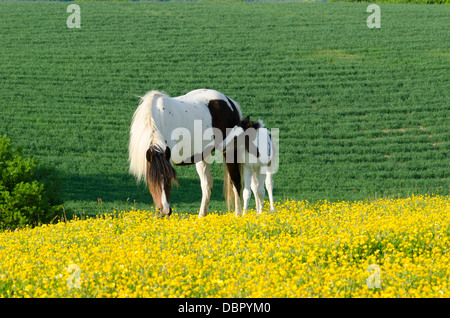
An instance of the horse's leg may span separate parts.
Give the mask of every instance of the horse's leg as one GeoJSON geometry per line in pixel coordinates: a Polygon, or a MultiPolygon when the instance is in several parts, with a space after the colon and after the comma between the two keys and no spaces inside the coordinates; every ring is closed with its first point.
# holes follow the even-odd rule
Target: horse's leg
{"type": "Polygon", "coordinates": [[[198,174],[200,178],[201,187],[202,191],[202,197],[201,206],[199,212],[199,217],[207,216],[211,192],[213,181],[210,170],[210,165],[203,160],[196,163],[196,169],[198,174]]]}
{"type": "Polygon", "coordinates": [[[270,210],[273,211],[274,211],[273,191],[273,178],[272,173],[268,171],[266,175],[265,184],[268,193],[270,204],[270,210]]]}
{"type": "Polygon", "coordinates": [[[260,200],[258,192],[259,183],[258,182],[257,173],[255,172],[254,171],[251,177],[251,189],[254,195],[255,199],[256,209],[259,214],[259,212],[260,200]]]}
{"type": "Polygon", "coordinates": [[[235,215],[239,217],[242,213],[240,198],[241,184],[241,177],[239,163],[238,164],[236,159],[235,161],[231,163],[227,163],[227,168],[231,179],[233,194],[234,192],[235,204],[235,215]]]}
{"type": "Polygon", "coordinates": [[[258,213],[262,213],[262,206],[264,199],[265,192],[264,187],[264,174],[256,173],[254,173],[252,179],[252,190],[255,196],[256,208],[258,213]]]}
{"type": "Polygon", "coordinates": [[[251,170],[245,166],[243,166],[244,187],[243,192],[243,201],[244,199],[243,206],[243,212],[244,216],[248,207],[249,201],[251,197],[251,193],[250,186],[252,178],[251,174],[252,172],[252,170],[251,170]]]}

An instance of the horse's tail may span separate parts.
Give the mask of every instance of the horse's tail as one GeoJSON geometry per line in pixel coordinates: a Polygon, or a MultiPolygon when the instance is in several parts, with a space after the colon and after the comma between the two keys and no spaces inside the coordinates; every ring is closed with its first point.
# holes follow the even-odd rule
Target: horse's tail
{"type": "Polygon", "coordinates": [[[141,98],[140,103],[133,116],[132,123],[130,129],[129,152],[129,158],[128,160],[130,164],[129,171],[132,174],[136,177],[138,182],[145,179],[146,183],[148,177],[146,172],[147,166],[146,153],[151,143],[154,131],[154,123],[151,114],[153,104],[156,96],[163,96],[159,91],[151,91],[141,98]]]}
{"type": "MultiPolygon", "coordinates": [[[[231,205],[233,204],[234,205],[235,204],[233,200],[234,196],[233,186],[230,174],[228,170],[228,167],[226,163],[224,163],[225,168],[224,175],[224,187],[223,185],[225,199],[227,206],[228,212],[232,211],[231,210],[231,205]]],[[[242,164],[240,163],[238,165],[239,169],[239,173],[242,177],[242,164]]],[[[239,192],[239,196],[241,197],[241,195],[239,192]]],[[[242,179],[241,177],[241,181],[242,183],[242,179]]],[[[236,210],[236,205],[235,208],[236,210]]]]}
{"type": "Polygon", "coordinates": [[[224,175],[224,184],[223,188],[225,199],[227,206],[228,212],[230,212],[231,208],[232,199],[234,195],[232,189],[231,177],[230,176],[227,165],[225,164],[224,163],[225,168],[224,175]]]}

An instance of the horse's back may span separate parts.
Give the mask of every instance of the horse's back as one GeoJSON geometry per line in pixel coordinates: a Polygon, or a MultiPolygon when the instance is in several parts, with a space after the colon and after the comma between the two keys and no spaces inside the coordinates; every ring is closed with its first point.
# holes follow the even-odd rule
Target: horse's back
{"type": "Polygon", "coordinates": [[[222,93],[215,90],[205,89],[198,89],[181,96],[171,97],[164,95],[162,99],[155,103],[152,112],[152,118],[166,145],[171,149],[174,155],[174,146],[176,151],[183,149],[175,161],[177,164],[199,153],[203,153],[211,141],[211,138],[203,138],[206,131],[211,128],[217,128],[220,132],[222,136],[216,136],[217,130],[213,130],[214,140],[225,138],[229,129],[233,128],[241,122],[241,114],[239,105],[222,93]],[[173,137],[175,136],[182,133],[184,137],[173,137]]]}
{"type": "Polygon", "coordinates": [[[173,99],[185,104],[188,104],[183,107],[190,107],[194,108],[200,105],[206,113],[210,116],[212,123],[212,127],[219,128],[223,135],[222,137],[225,138],[227,132],[227,128],[232,128],[237,125],[239,125],[242,118],[241,110],[239,104],[224,94],[218,91],[210,89],[197,89],[187,93],[187,94],[173,98],[173,99]]]}
{"type": "Polygon", "coordinates": [[[226,96],[222,93],[218,91],[210,89],[197,89],[192,91],[191,91],[182,96],[174,97],[174,99],[187,103],[189,103],[193,104],[203,102],[203,103],[207,103],[211,100],[226,100],[226,96]]]}

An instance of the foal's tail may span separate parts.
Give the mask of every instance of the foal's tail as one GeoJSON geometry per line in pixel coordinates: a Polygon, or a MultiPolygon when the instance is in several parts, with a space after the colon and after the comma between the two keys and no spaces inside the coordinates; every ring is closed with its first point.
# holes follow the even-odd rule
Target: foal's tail
{"type": "Polygon", "coordinates": [[[163,94],[157,91],[150,91],[143,97],[141,97],[140,103],[133,116],[132,123],[130,129],[129,152],[129,158],[128,160],[130,164],[129,171],[132,174],[136,177],[138,182],[145,179],[146,183],[148,178],[146,171],[147,168],[146,153],[151,143],[155,133],[157,130],[155,129],[151,114],[153,104],[156,100],[155,96],[163,96],[163,94]]]}

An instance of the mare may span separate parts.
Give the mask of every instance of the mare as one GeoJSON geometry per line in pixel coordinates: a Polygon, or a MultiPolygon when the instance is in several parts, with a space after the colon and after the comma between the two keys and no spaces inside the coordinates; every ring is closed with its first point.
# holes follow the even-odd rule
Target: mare
{"type": "MultiPolygon", "coordinates": [[[[170,204],[170,192],[172,183],[177,183],[177,175],[174,166],[195,165],[199,176],[202,193],[202,199],[199,211],[199,217],[207,215],[213,181],[210,170],[210,162],[211,156],[216,146],[220,145],[230,130],[241,122],[242,116],[239,104],[218,91],[207,89],[198,89],[177,97],[171,97],[159,91],[150,91],[141,98],[138,108],[134,112],[130,129],[129,152],[129,170],[139,181],[144,180],[147,184],[155,205],[164,215],[170,215],[172,211],[170,204]]],[[[224,177],[224,192],[229,208],[234,194],[235,215],[241,215],[242,211],[240,202],[241,184],[241,165],[237,161],[237,152],[232,156],[228,156],[225,162],[224,177]]]]}

